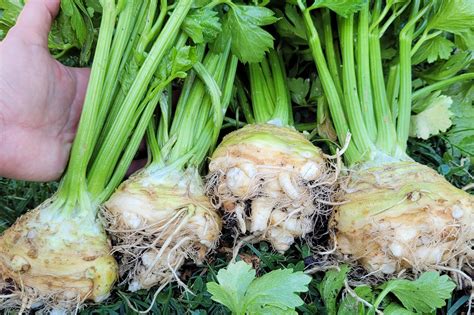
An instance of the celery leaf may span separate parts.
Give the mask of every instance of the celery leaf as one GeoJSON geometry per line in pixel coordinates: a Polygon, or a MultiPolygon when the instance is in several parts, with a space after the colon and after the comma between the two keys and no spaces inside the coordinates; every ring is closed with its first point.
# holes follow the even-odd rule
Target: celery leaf
{"type": "Polygon", "coordinates": [[[308,285],[311,280],[310,276],[306,275],[302,272],[295,272],[291,269],[285,269],[275,270],[256,279],[256,272],[249,265],[242,261],[239,262],[230,264],[226,269],[221,269],[218,273],[217,277],[218,283],[214,282],[207,283],[207,289],[212,295],[212,299],[224,305],[230,309],[233,314],[296,314],[294,308],[304,303],[297,293],[308,291],[308,285]]]}
{"type": "MultiPolygon", "coordinates": [[[[340,303],[338,308],[337,315],[350,315],[360,313],[358,314],[363,314],[363,311],[366,307],[360,303],[356,298],[349,294],[346,294],[342,299],[340,303]]],[[[360,298],[370,303],[372,303],[374,299],[374,293],[370,287],[366,285],[362,285],[355,288],[354,293],[360,298]]]]}
{"type": "MultiPolygon", "coordinates": [[[[227,30],[226,34],[230,35],[232,53],[236,56],[243,62],[258,62],[262,60],[266,52],[273,47],[273,43],[274,39],[272,35],[261,27],[267,25],[275,23],[277,19],[274,15],[273,11],[267,8],[247,5],[233,5],[225,17],[225,26],[227,30]]],[[[227,41],[230,39],[223,36],[223,40],[227,41]]]]}
{"type": "Polygon", "coordinates": [[[384,293],[390,292],[396,296],[407,310],[419,313],[431,313],[437,308],[439,308],[445,305],[445,300],[451,297],[452,292],[456,286],[454,282],[446,275],[441,275],[437,272],[425,272],[417,279],[413,281],[401,279],[390,280],[382,286],[384,293]]]}
{"type": "Polygon", "coordinates": [[[453,112],[453,127],[449,130],[447,135],[450,143],[455,147],[461,151],[463,155],[474,157],[474,127],[473,123],[474,119],[474,87],[471,82],[466,82],[463,84],[458,84],[451,87],[447,92],[453,98],[453,103],[450,110],[453,112]]]}
{"type": "Polygon", "coordinates": [[[283,37],[288,41],[296,45],[300,45],[305,43],[307,39],[305,26],[304,21],[302,17],[298,12],[296,6],[286,5],[284,12],[277,10],[277,15],[280,19],[276,24],[276,28],[279,35],[283,37]]]}
{"type": "Polygon", "coordinates": [[[453,100],[449,97],[444,95],[435,95],[437,96],[428,98],[428,102],[420,106],[426,107],[417,114],[411,117],[410,126],[410,136],[427,140],[430,136],[439,134],[441,132],[445,132],[452,125],[451,116],[454,114],[449,110],[453,100]]]}
{"type": "Polygon", "coordinates": [[[8,32],[9,29],[15,24],[17,16],[18,16],[21,10],[23,5],[21,4],[19,0],[0,0],[0,40],[4,38],[8,32]]]}
{"type": "Polygon", "coordinates": [[[308,9],[313,9],[325,7],[333,11],[339,15],[345,17],[347,17],[359,11],[367,4],[368,0],[316,0],[315,3],[308,9]]]}
{"type": "Polygon", "coordinates": [[[281,269],[279,270],[274,270],[254,280],[250,285],[246,294],[246,305],[252,310],[260,310],[270,306],[277,307],[283,309],[293,309],[298,306],[303,305],[304,303],[297,293],[308,291],[308,285],[311,281],[312,278],[300,271],[295,273],[292,269],[281,269]]]}
{"type": "MultiPolygon", "coordinates": [[[[474,26],[474,1],[470,0],[441,0],[435,15],[430,19],[427,26],[427,30],[435,29],[453,33],[463,38],[464,40],[469,42],[473,40],[474,26]]],[[[468,47],[472,47],[473,43],[467,43],[468,47]]]]}
{"type": "Polygon", "coordinates": [[[219,270],[217,277],[218,283],[214,282],[207,283],[207,289],[212,295],[212,300],[213,300],[222,304],[229,308],[233,313],[241,314],[244,306],[243,303],[245,299],[245,295],[252,281],[255,279],[256,273],[251,267],[251,266],[242,261],[233,264],[232,263],[225,269],[219,270]]]}
{"type": "Polygon", "coordinates": [[[299,105],[306,105],[306,99],[305,99],[308,94],[310,90],[310,81],[309,79],[297,78],[288,78],[287,83],[290,94],[293,101],[295,103],[299,105]]]}
{"type": "Polygon", "coordinates": [[[384,314],[387,315],[415,315],[417,314],[413,312],[408,310],[400,305],[396,303],[390,303],[384,310],[384,314]]]}
{"type": "Polygon", "coordinates": [[[423,43],[413,57],[412,64],[418,64],[426,60],[429,64],[440,59],[449,59],[451,53],[455,47],[454,43],[442,36],[437,36],[423,43]]]}
{"type": "Polygon", "coordinates": [[[347,265],[342,265],[339,270],[331,270],[327,271],[322,281],[317,288],[320,293],[325,305],[328,314],[336,314],[337,308],[336,302],[340,292],[344,286],[344,284],[349,268],[347,265]]]}
{"type": "Polygon", "coordinates": [[[211,42],[215,39],[222,30],[219,18],[216,11],[209,8],[204,7],[199,9],[192,10],[186,17],[181,27],[184,32],[189,35],[194,42],[198,44],[200,43],[211,42]]]}

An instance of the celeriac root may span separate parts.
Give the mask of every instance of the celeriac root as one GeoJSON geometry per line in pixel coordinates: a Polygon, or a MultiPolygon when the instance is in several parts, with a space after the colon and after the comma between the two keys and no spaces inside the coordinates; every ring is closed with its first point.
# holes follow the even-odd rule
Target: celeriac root
{"type": "Polygon", "coordinates": [[[472,248],[474,236],[474,197],[448,183],[444,178],[429,167],[413,162],[400,162],[354,171],[341,195],[342,204],[337,206],[330,224],[334,236],[333,241],[339,253],[347,259],[356,260],[369,272],[382,274],[392,274],[407,269],[415,273],[441,266],[447,266],[454,261],[464,260],[466,265],[472,264],[474,258],[472,248]]]}
{"type": "Polygon", "coordinates": [[[105,233],[99,224],[90,216],[74,215],[64,218],[60,212],[49,208],[51,202],[47,201],[42,205],[20,217],[14,225],[4,232],[0,238],[0,309],[17,309],[21,312],[34,308],[39,308],[46,313],[52,309],[70,312],[77,309],[85,300],[101,301],[108,297],[110,291],[117,277],[117,265],[114,259],[110,254],[110,248],[105,233]]]}
{"type": "Polygon", "coordinates": [[[270,124],[260,124],[258,125],[248,125],[226,136],[212,156],[209,168],[209,173],[206,190],[216,208],[224,211],[224,220],[231,225],[236,224],[241,234],[250,233],[257,236],[262,240],[268,240],[277,251],[285,252],[297,237],[302,237],[312,232],[318,216],[327,217],[330,211],[328,205],[331,201],[336,181],[336,173],[326,160],[320,149],[316,147],[294,128],[277,126],[270,124]]]}
{"type": "Polygon", "coordinates": [[[195,263],[200,263],[210,251],[214,249],[220,235],[221,225],[221,220],[217,212],[213,210],[207,198],[204,194],[202,182],[196,170],[189,169],[185,172],[170,172],[155,179],[144,171],[137,174],[122,184],[105,205],[103,213],[107,228],[114,244],[113,250],[120,258],[120,274],[124,282],[128,283],[130,291],[150,288],[156,285],[163,287],[167,283],[175,280],[182,285],[178,276],[178,271],[187,258],[193,259],[195,263]]]}

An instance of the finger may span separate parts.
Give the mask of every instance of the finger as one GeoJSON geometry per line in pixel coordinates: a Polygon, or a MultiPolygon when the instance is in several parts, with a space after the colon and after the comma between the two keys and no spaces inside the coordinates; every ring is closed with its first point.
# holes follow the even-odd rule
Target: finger
{"type": "Polygon", "coordinates": [[[53,21],[59,10],[60,4],[60,0],[28,0],[25,5],[19,16],[13,31],[24,40],[30,43],[47,47],[48,41],[48,35],[53,21]]]}

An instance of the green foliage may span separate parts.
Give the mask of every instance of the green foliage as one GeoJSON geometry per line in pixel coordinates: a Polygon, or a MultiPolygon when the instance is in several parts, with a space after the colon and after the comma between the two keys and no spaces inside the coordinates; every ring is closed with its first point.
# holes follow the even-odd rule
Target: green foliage
{"type": "Polygon", "coordinates": [[[347,17],[354,13],[359,11],[363,6],[367,4],[368,0],[318,0],[308,9],[313,9],[325,7],[333,11],[339,15],[345,17],[347,17]]]}
{"type": "Polygon", "coordinates": [[[273,48],[273,36],[261,27],[272,24],[277,21],[273,11],[267,8],[263,7],[244,5],[229,3],[229,10],[225,15],[223,19],[223,31],[219,37],[214,47],[219,50],[223,50],[230,39],[232,53],[236,56],[243,62],[258,62],[262,60],[266,52],[273,48]]]}
{"type": "Polygon", "coordinates": [[[412,64],[418,64],[426,60],[429,64],[439,59],[449,59],[451,53],[455,47],[455,44],[451,41],[442,36],[437,36],[423,43],[420,48],[413,57],[412,64]]]}
{"type": "Polygon", "coordinates": [[[447,275],[440,275],[436,272],[425,272],[417,279],[412,281],[401,279],[390,280],[381,287],[383,289],[378,298],[379,303],[383,297],[390,292],[395,295],[404,307],[411,312],[424,313],[429,313],[445,305],[445,300],[449,298],[456,285],[447,275]]]}
{"type": "Polygon", "coordinates": [[[440,4],[438,9],[435,14],[428,23],[427,30],[439,30],[449,32],[460,36],[465,42],[467,46],[472,49],[474,46],[473,36],[474,28],[474,2],[470,0],[440,0],[440,4]]]}
{"type": "Polygon", "coordinates": [[[439,134],[441,132],[445,132],[452,124],[451,118],[452,114],[450,107],[453,101],[450,97],[443,95],[438,92],[420,102],[415,104],[412,110],[418,114],[412,115],[410,125],[410,136],[427,140],[430,136],[439,134]]]}
{"type": "Polygon", "coordinates": [[[219,19],[218,14],[215,10],[206,7],[193,10],[189,13],[183,23],[182,28],[184,32],[188,34],[196,44],[202,43],[212,42],[218,35],[221,31],[221,24],[219,19]]]}
{"type": "Polygon", "coordinates": [[[242,261],[231,264],[225,269],[221,269],[217,276],[218,283],[214,282],[207,283],[207,289],[212,295],[212,299],[226,306],[235,314],[296,314],[294,308],[304,303],[297,293],[305,292],[308,290],[307,285],[311,281],[311,277],[300,271],[295,272],[291,269],[285,269],[275,270],[256,279],[256,272],[249,265],[242,261]]]}
{"type": "MultiPolygon", "coordinates": [[[[53,23],[49,37],[49,41],[48,45],[54,55],[60,58],[74,48],[80,51],[79,65],[85,65],[89,64],[92,54],[96,32],[99,27],[101,14],[101,8],[97,1],[91,0],[61,0],[61,10],[53,23]]],[[[9,29],[15,25],[18,16],[24,4],[24,0],[0,0],[0,40],[8,33],[9,29]]]]}
{"type": "Polygon", "coordinates": [[[339,294],[344,286],[347,274],[349,271],[349,266],[344,265],[338,270],[331,270],[327,271],[322,281],[318,286],[318,289],[324,302],[326,308],[329,314],[336,314],[337,307],[336,303],[338,299],[339,294]]]}
{"type": "Polygon", "coordinates": [[[451,109],[453,113],[453,127],[447,133],[446,138],[450,145],[461,152],[465,156],[471,157],[471,160],[474,156],[474,123],[473,125],[474,117],[474,87],[471,82],[465,82],[465,83],[452,86],[447,92],[447,94],[452,96],[453,102],[451,109]]]}

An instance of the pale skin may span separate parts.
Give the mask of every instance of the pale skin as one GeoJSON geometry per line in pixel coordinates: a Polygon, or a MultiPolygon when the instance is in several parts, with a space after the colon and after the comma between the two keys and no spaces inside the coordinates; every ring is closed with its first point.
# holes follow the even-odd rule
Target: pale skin
{"type": "Polygon", "coordinates": [[[9,32],[6,37],[0,44],[0,176],[9,178],[36,181],[49,181],[59,178],[66,167],[71,147],[76,131],[88,82],[90,70],[83,68],[73,68],[64,66],[53,58],[48,49],[48,34],[53,20],[59,9],[60,0],[29,0],[18,18],[17,23],[9,32]]]}

